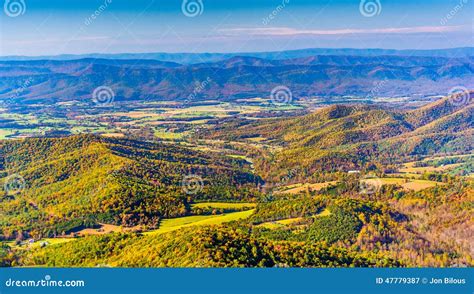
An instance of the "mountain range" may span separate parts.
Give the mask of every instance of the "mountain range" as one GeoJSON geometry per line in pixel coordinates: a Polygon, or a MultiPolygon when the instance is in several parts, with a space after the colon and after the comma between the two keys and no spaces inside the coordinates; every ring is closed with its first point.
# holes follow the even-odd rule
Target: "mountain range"
{"type": "Polygon", "coordinates": [[[28,231],[31,235],[52,236],[80,227],[93,225],[102,222],[129,225],[143,224],[156,226],[160,219],[186,215],[189,210],[188,195],[181,185],[197,190],[192,197],[210,200],[215,198],[235,200],[252,197],[245,193],[245,186],[254,187],[261,182],[260,178],[250,173],[248,164],[243,159],[231,158],[215,153],[208,154],[175,145],[157,144],[129,140],[109,139],[91,135],[82,135],[65,138],[42,138],[14,141],[0,141],[1,159],[0,178],[20,172],[26,184],[25,188],[27,192],[20,196],[1,198],[0,208],[3,213],[0,219],[0,231],[7,235],[18,230],[28,231]],[[199,178],[188,176],[195,174],[199,174],[199,178]]]}
{"type": "Polygon", "coordinates": [[[303,267],[472,266],[472,248],[469,241],[472,225],[472,160],[474,120],[474,92],[448,96],[413,110],[399,110],[378,105],[332,105],[300,116],[255,120],[233,117],[203,126],[187,141],[151,141],[86,134],[65,137],[0,140],[0,179],[4,183],[0,198],[0,266],[94,267],[99,266],[140,267],[303,267]],[[423,164],[436,159],[463,171],[452,173],[433,173],[395,175],[401,166],[410,163],[423,164]],[[378,175],[371,180],[380,181],[380,187],[367,191],[365,177],[378,175]]]}
{"type": "Polygon", "coordinates": [[[143,59],[158,60],[186,64],[190,64],[206,62],[217,62],[237,56],[242,56],[269,59],[289,59],[307,57],[318,55],[368,56],[421,56],[444,57],[454,57],[458,58],[463,57],[474,56],[474,47],[464,47],[462,48],[434,49],[428,50],[406,49],[407,50],[384,49],[367,49],[345,48],[312,48],[270,52],[247,52],[225,53],[124,53],[110,54],[96,53],[75,55],[73,54],[66,54],[50,56],[0,56],[0,60],[6,61],[9,60],[72,60],[89,58],[98,59],[143,59]]]}

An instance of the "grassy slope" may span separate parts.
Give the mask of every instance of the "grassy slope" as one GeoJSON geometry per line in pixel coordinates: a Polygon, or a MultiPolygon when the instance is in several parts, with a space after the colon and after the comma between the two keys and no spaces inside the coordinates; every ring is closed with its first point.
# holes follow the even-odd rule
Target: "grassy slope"
{"type": "Polygon", "coordinates": [[[125,140],[103,139],[93,136],[74,136],[69,138],[53,139],[29,139],[18,141],[0,142],[5,153],[4,177],[10,174],[19,174],[25,179],[26,187],[18,194],[9,196],[0,202],[0,210],[9,212],[0,217],[0,234],[14,238],[18,231],[34,232],[35,236],[61,234],[86,223],[109,223],[127,225],[157,223],[157,218],[182,216],[186,214],[187,197],[181,186],[184,175],[196,173],[202,178],[203,186],[198,196],[206,197],[206,193],[218,198],[220,192],[226,191],[226,197],[234,197],[230,190],[240,197],[235,186],[248,184],[251,188],[257,178],[245,170],[245,160],[230,158],[214,153],[204,153],[177,146],[143,143],[125,140]]]}
{"type": "Polygon", "coordinates": [[[240,209],[248,207],[254,207],[257,205],[254,203],[241,203],[221,202],[199,202],[201,203],[196,203],[191,205],[192,208],[205,208],[209,207],[213,208],[234,209],[240,209]]]}
{"type": "Polygon", "coordinates": [[[171,219],[164,219],[160,225],[159,229],[147,232],[144,234],[160,234],[180,229],[185,227],[196,226],[215,225],[242,219],[248,218],[254,211],[253,209],[248,211],[236,212],[219,215],[213,215],[191,216],[179,218],[171,219]]]}
{"type": "Polygon", "coordinates": [[[396,262],[372,253],[362,253],[341,248],[329,247],[323,244],[302,244],[298,242],[281,242],[275,243],[254,238],[246,232],[226,227],[212,226],[195,228],[186,228],[158,235],[112,234],[100,236],[91,236],[77,241],[60,244],[42,249],[38,249],[24,252],[19,261],[21,265],[31,266],[82,267],[110,266],[127,267],[252,267],[260,266],[272,267],[278,264],[285,264],[289,266],[307,266],[330,267],[339,266],[346,267],[350,265],[359,266],[381,266],[400,265],[396,262]]]}
{"type": "Polygon", "coordinates": [[[204,137],[216,139],[244,140],[248,138],[267,138],[266,142],[283,146],[282,151],[277,151],[271,164],[260,161],[256,162],[257,170],[271,168],[276,179],[281,175],[280,171],[289,169],[304,170],[308,174],[321,170],[358,169],[368,162],[400,163],[413,157],[430,155],[438,153],[466,153],[474,149],[472,140],[473,130],[473,103],[461,105],[453,105],[447,97],[413,111],[404,113],[365,106],[333,106],[319,110],[306,116],[287,119],[275,119],[262,122],[235,122],[219,128],[214,133],[203,133],[204,137]]]}

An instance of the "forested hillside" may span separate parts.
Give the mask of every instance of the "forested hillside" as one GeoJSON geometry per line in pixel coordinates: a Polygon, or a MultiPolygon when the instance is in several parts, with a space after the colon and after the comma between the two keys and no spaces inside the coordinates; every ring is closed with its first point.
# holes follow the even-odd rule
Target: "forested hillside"
{"type": "Polygon", "coordinates": [[[257,166],[276,181],[281,174],[293,169],[298,173],[308,177],[321,170],[329,172],[371,168],[378,166],[388,166],[435,154],[460,154],[468,152],[474,148],[473,134],[474,130],[474,94],[473,91],[463,104],[452,104],[453,97],[447,97],[412,111],[405,112],[364,105],[336,105],[321,109],[311,114],[301,117],[251,122],[238,119],[222,125],[214,129],[201,131],[200,137],[207,139],[242,140],[254,140],[279,146],[280,150],[265,160],[256,162],[257,166]]]}

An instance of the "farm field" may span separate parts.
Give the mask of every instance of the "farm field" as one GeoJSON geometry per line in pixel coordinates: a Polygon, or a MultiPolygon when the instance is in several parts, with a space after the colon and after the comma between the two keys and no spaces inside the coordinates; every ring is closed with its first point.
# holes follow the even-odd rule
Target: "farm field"
{"type": "Polygon", "coordinates": [[[386,175],[397,178],[405,178],[414,179],[418,179],[422,177],[422,174],[416,173],[411,173],[403,172],[405,173],[398,172],[396,173],[390,173],[386,175]]]}
{"type": "Polygon", "coordinates": [[[312,191],[317,191],[321,189],[337,183],[337,181],[329,181],[331,182],[317,183],[303,183],[295,184],[287,186],[277,192],[283,193],[296,194],[309,190],[312,191]]]}
{"type": "Polygon", "coordinates": [[[148,231],[143,233],[144,235],[155,234],[160,234],[169,232],[180,229],[185,227],[196,226],[216,225],[247,218],[254,212],[254,209],[250,210],[223,214],[221,215],[212,215],[190,216],[178,218],[170,219],[166,219],[161,222],[159,229],[155,230],[148,231]]]}
{"type": "Polygon", "coordinates": [[[413,164],[406,164],[404,168],[400,168],[399,171],[403,173],[416,173],[420,174],[428,172],[438,172],[447,171],[455,168],[461,165],[461,163],[456,163],[458,164],[449,164],[437,167],[430,166],[424,167],[414,167],[413,164]]]}
{"type": "Polygon", "coordinates": [[[408,190],[419,191],[436,186],[446,185],[443,183],[442,183],[426,180],[413,180],[415,181],[410,181],[406,183],[403,183],[402,186],[403,187],[408,190]]]}
{"type": "MultiPolygon", "coordinates": [[[[159,229],[147,231],[142,233],[144,235],[152,235],[165,233],[192,226],[199,226],[216,225],[247,218],[254,212],[254,209],[243,211],[223,214],[221,215],[206,215],[192,216],[170,219],[166,219],[161,222],[159,229]]],[[[107,224],[101,224],[100,228],[96,229],[84,229],[76,233],[81,237],[71,238],[67,237],[49,238],[44,238],[30,243],[26,240],[23,245],[16,245],[14,241],[6,242],[6,244],[12,248],[19,249],[33,249],[41,247],[42,242],[46,246],[50,246],[67,242],[78,240],[82,237],[90,235],[100,235],[123,232],[133,232],[140,229],[140,227],[125,227],[107,224]]],[[[213,203],[214,207],[222,208],[237,207],[242,208],[256,205],[252,203],[233,203],[229,206],[224,203],[213,203]]]]}
{"type": "MultiPolygon", "coordinates": [[[[63,286],[91,292],[142,292],[141,287],[163,292],[281,292],[302,293],[341,289],[369,294],[357,285],[342,282],[325,287],[310,279],[292,280],[287,269],[388,268],[431,270],[474,267],[473,235],[474,228],[474,56],[472,17],[473,0],[400,1],[371,0],[299,1],[218,1],[196,0],[166,1],[144,0],[58,1],[4,0],[0,57],[0,268],[45,268],[39,279],[50,287],[63,286]],[[147,278],[146,268],[270,268],[284,272],[282,278],[269,281],[235,276],[204,279],[175,273],[176,279],[147,278]],[[142,281],[84,276],[62,284],[51,268],[98,268],[138,269],[142,281]]],[[[459,276],[421,275],[443,290],[455,294],[473,284],[459,276]]],[[[403,281],[389,287],[404,294],[434,290],[433,285],[404,285],[403,281]]],[[[32,281],[20,275],[7,280],[6,288],[32,287],[32,281]]],[[[388,289],[392,279],[367,279],[368,288],[388,289]]]]}
{"type": "Polygon", "coordinates": [[[404,166],[397,171],[402,173],[413,174],[420,174],[430,172],[445,172],[453,170],[467,163],[472,162],[474,154],[461,154],[459,155],[433,156],[427,157],[422,160],[418,161],[408,162],[402,165],[404,166]],[[416,166],[418,165],[424,165],[422,166],[416,166]]]}
{"type": "Polygon", "coordinates": [[[276,105],[271,103],[266,99],[255,99],[259,103],[235,102],[221,102],[213,100],[201,101],[197,104],[177,102],[161,103],[138,102],[124,104],[119,107],[120,111],[113,110],[106,108],[100,108],[90,111],[90,107],[80,103],[76,103],[74,112],[69,113],[72,105],[65,103],[59,103],[55,105],[43,105],[50,110],[46,113],[39,114],[33,111],[29,113],[8,113],[6,109],[0,110],[0,120],[5,119],[21,126],[12,132],[12,128],[0,128],[0,139],[38,136],[53,132],[60,132],[64,134],[93,133],[116,137],[132,134],[143,134],[142,128],[148,128],[152,132],[145,135],[151,138],[169,140],[182,140],[194,127],[204,125],[214,120],[239,115],[243,117],[253,115],[248,119],[257,119],[260,113],[270,111],[291,111],[302,109],[302,105],[276,105]],[[68,118],[62,118],[66,114],[68,118]]]}
{"type": "MultiPolygon", "coordinates": [[[[252,208],[256,207],[256,203],[240,203],[210,202],[200,203],[191,205],[194,208],[207,208],[232,209],[243,209],[248,208],[248,210],[240,212],[233,212],[225,214],[213,215],[199,215],[168,219],[164,219],[160,223],[159,229],[155,230],[145,231],[144,234],[151,233],[160,233],[172,231],[179,228],[194,225],[199,225],[218,224],[247,217],[252,208]]],[[[95,229],[89,228],[77,232],[78,236],[93,235],[99,235],[117,232],[131,232],[141,230],[141,226],[131,227],[126,227],[107,224],[100,224],[100,228],[95,229]]]]}
{"type": "Polygon", "coordinates": [[[277,221],[265,222],[257,225],[256,227],[261,227],[269,229],[274,229],[281,228],[296,222],[303,220],[303,218],[299,217],[298,218],[294,218],[279,220],[277,221]]]}

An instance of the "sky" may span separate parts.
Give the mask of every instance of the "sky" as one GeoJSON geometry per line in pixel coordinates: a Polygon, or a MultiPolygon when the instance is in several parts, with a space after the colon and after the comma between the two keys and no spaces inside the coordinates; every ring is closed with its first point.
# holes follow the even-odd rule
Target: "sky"
{"type": "Polygon", "coordinates": [[[474,46],[473,26],[474,0],[284,0],[2,0],[4,5],[0,15],[0,56],[19,55],[35,56],[48,55],[98,53],[196,52],[240,52],[277,51],[308,48],[374,48],[407,49],[432,49],[474,46]]]}

